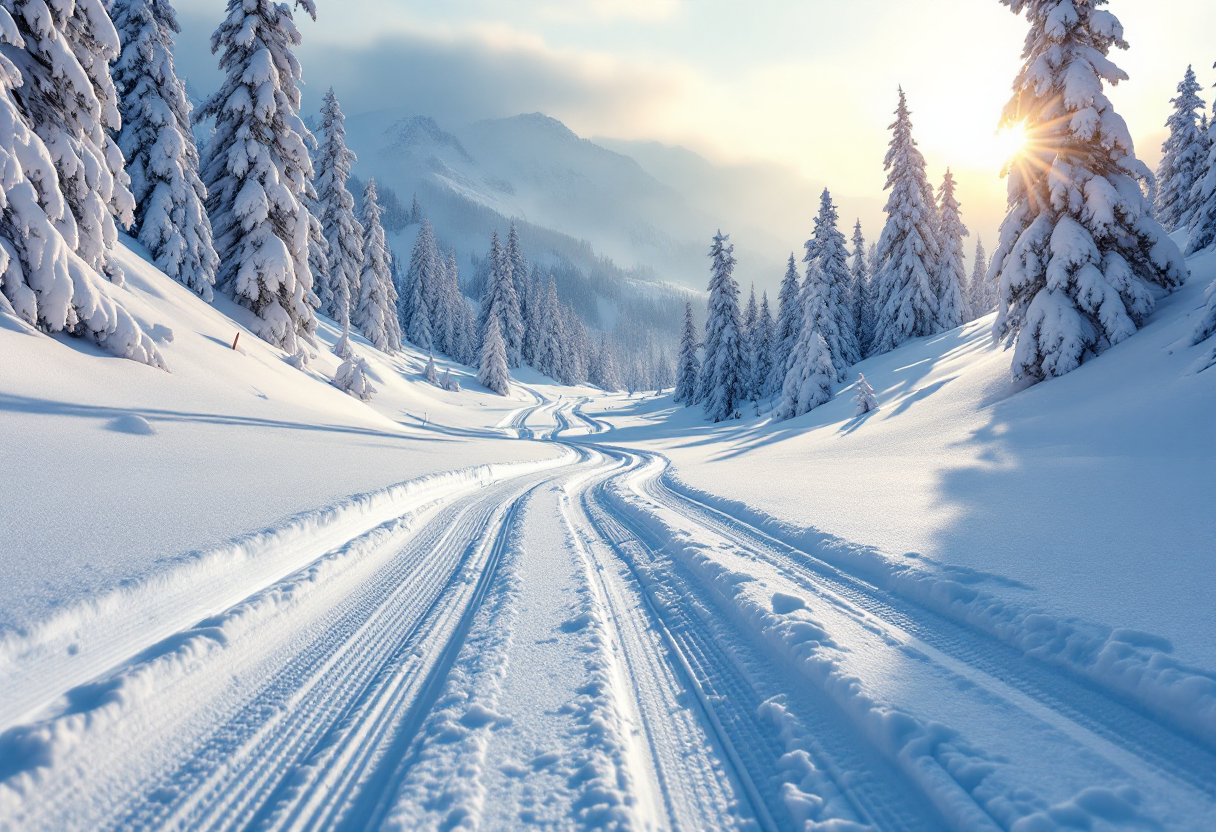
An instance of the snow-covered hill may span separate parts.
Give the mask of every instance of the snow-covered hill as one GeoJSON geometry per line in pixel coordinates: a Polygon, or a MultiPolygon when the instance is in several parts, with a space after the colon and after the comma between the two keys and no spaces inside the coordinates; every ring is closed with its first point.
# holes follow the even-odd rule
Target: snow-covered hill
{"type": "Polygon", "coordinates": [[[378,393],[369,407],[330,385],[339,361],[329,348],[340,333],[323,317],[315,358],[302,371],[242,326],[250,312],[219,296],[212,307],[144,261],[135,242],[126,238],[116,254],[128,278],[125,287],[111,289],[157,342],[170,373],[108,356],[82,339],[42,336],[0,314],[0,436],[0,463],[7,495],[0,510],[0,634],[24,630],[50,613],[173,569],[214,545],[267,528],[293,514],[432,473],[493,462],[553,458],[555,449],[507,441],[508,432],[485,430],[536,398],[520,388],[506,399],[486,392],[465,368],[436,359],[441,373],[449,365],[465,391],[447,394],[422,378],[426,357],[409,349],[391,358],[354,337],[355,352],[368,359],[378,393]]]}
{"type": "Polygon", "coordinates": [[[1067,376],[1017,391],[1009,380],[1010,353],[991,342],[991,315],[936,337],[922,338],[855,366],[878,392],[879,411],[855,418],[852,383],[829,403],[791,421],[774,422],[749,410],[743,422],[709,425],[699,410],[673,406],[668,397],[607,402],[595,413],[618,426],[604,440],[659,451],[671,459],[678,479],[689,487],[727,499],[738,510],[772,518],[786,532],[830,551],[899,572],[920,570],[945,582],[942,599],[982,590],[1023,609],[1046,611],[1057,620],[1081,619],[1100,633],[1117,629],[1128,644],[1161,647],[1184,663],[1216,670],[1216,608],[1210,598],[1216,582],[1216,435],[1211,428],[1216,399],[1216,367],[1200,371],[1212,345],[1190,346],[1190,337],[1206,288],[1216,276],[1216,252],[1191,259],[1192,279],[1183,289],[1163,299],[1144,330],[1067,376]]]}

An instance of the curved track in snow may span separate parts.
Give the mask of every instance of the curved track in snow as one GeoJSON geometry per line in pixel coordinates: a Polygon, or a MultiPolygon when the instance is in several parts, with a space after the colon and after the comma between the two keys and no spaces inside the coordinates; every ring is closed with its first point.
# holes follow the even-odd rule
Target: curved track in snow
{"type": "Polygon", "coordinates": [[[135,622],[98,641],[99,657],[81,668],[46,652],[30,660],[41,681],[0,735],[0,829],[441,829],[462,828],[859,830],[1216,829],[1216,754],[1112,695],[984,634],[897,596],[689,496],[668,480],[662,457],[594,444],[603,425],[582,413],[583,401],[539,397],[499,427],[564,444],[571,454],[560,467],[506,473],[372,515],[372,521],[322,527],[280,560],[289,570],[233,574],[218,611],[168,632],[135,622]]]}

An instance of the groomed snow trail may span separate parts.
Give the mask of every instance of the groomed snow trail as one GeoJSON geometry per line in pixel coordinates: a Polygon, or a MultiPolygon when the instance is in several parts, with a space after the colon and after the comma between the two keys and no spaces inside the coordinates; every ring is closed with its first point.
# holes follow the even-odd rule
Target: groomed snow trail
{"type": "Polygon", "coordinates": [[[594,444],[602,425],[581,414],[581,401],[538,397],[499,427],[564,444],[562,463],[463,476],[274,539],[264,547],[266,562],[231,560],[231,586],[213,569],[193,606],[173,579],[163,583],[184,622],[168,633],[115,603],[68,620],[11,648],[8,661],[39,683],[24,692],[0,735],[0,829],[460,829],[889,830],[1216,829],[1216,754],[1115,697],[965,624],[882,590],[701,501],[668,479],[663,458],[594,444]],[[97,646],[85,665],[63,659],[65,643],[97,646]],[[103,634],[82,633],[93,621],[114,625],[103,634]]]}

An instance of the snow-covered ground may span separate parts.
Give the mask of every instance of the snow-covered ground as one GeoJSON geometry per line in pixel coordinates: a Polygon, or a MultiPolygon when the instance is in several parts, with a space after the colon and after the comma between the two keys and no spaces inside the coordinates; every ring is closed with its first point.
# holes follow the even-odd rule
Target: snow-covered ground
{"type": "Polygon", "coordinates": [[[762,415],[714,427],[668,400],[561,387],[525,370],[507,399],[490,395],[458,367],[463,392],[446,394],[421,379],[425,355],[387,357],[360,341],[380,392],[368,406],[328,385],[337,362],[325,346],[302,372],[248,333],[231,349],[243,312],[223,301],[209,307],[128,253],[126,305],[154,330],[172,374],[106,357],[77,341],[45,338],[0,319],[0,471],[0,829],[468,829],[1013,830],[1216,829],[1216,634],[1211,415],[1216,379],[1184,337],[1216,257],[1193,261],[1193,284],[1166,300],[1144,331],[1068,376],[1017,393],[1007,384],[1008,354],[988,344],[984,321],[862,363],[882,408],[857,420],[848,388],[810,415],[775,425],[762,415]]]}

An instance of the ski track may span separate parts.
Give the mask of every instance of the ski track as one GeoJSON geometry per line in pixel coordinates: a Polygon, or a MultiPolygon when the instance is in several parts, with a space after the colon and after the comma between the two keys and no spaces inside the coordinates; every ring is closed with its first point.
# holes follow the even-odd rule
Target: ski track
{"type": "MultiPolygon", "coordinates": [[[[11,726],[0,735],[0,829],[506,829],[529,825],[560,829],[899,830],[1216,829],[1216,754],[1117,696],[792,546],[681,491],[669,481],[662,457],[593,444],[605,425],[581,412],[586,399],[550,399],[527,387],[536,400],[498,424],[513,436],[559,442],[569,451],[565,464],[473,477],[326,527],[279,555],[279,572],[242,573],[225,589],[213,575],[206,586],[213,616],[188,619],[197,604],[178,611],[176,629],[148,628],[119,616],[90,664],[40,680],[11,710],[11,726]]],[[[56,665],[56,632],[27,650],[31,678],[56,665]]]]}

